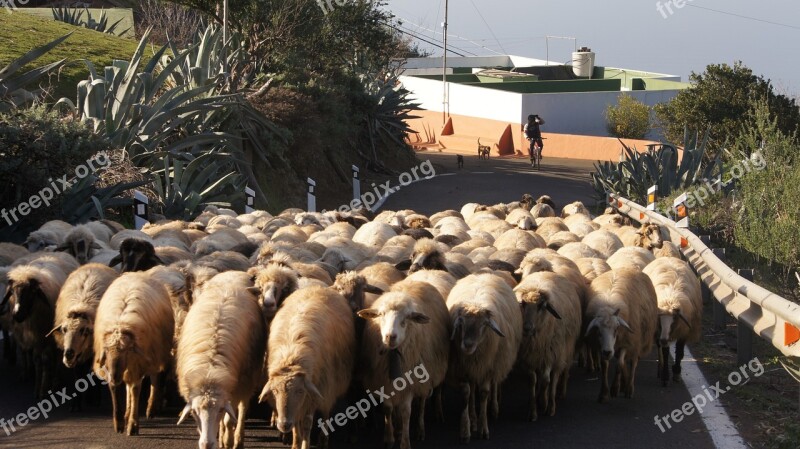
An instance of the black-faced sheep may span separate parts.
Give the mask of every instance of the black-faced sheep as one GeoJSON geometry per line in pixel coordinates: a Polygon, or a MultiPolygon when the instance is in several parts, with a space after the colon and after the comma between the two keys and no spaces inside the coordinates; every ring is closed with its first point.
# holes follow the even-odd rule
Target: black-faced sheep
{"type": "Polygon", "coordinates": [[[157,255],[154,247],[151,242],[134,238],[129,238],[122,242],[119,249],[119,255],[109,262],[109,266],[121,265],[121,272],[126,272],[145,271],[158,265],[164,265],[164,262],[157,255]]]}
{"type": "MultiPolygon", "coordinates": [[[[375,391],[389,391],[390,398],[382,403],[385,418],[384,443],[387,447],[394,445],[393,414],[400,424],[400,449],[410,449],[409,427],[412,403],[415,398],[420,401],[420,410],[424,411],[425,401],[437,386],[442,383],[447,372],[450,327],[449,314],[443,298],[433,286],[425,282],[406,280],[392,286],[391,291],[384,294],[368,309],[361,310],[357,315],[369,320],[364,332],[361,350],[362,370],[361,377],[366,388],[375,391]],[[420,373],[415,382],[410,375],[420,373]]],[[[420,413],[418,422],[420,426],[420,439],[424,439],[424,413],[420,413]]]]}
{"type": "Polygon", "coordinates": [[[487,414],[489,397],[492,386],[499,386],[507,376],[515,363],[522,335],[522,317],[513,291],[503,279],[491,274],[470,275],[457,283],[448,296],[447,303],[453,328],[451,337],[452,343],[448,375],[449,381],[461,387],[464,407],[461,418],[460,439],[467,443],[471,436],[469,405],[472,395],[477,396],[478,418],[478,437],[489,439],[488,419],[487,414]]]}
{"type": "MultiPolygon", "coordinates": [[[[344,297],[329,288],[310,287],[297,291],[288,297],[273,319],[269,336],[267,368],[268,380],[259,397],[260,402],[269,401],[277,413],[276,426],[281,433],[293,432],[293,448],[310,447],[310,436],[314,411],[321,412],[323,424],[330,426],[330,412],[337,399],[348,390],[353,371],[355,350],[355,337],[352,311],[344,297]]],[[[323,447],[327,441],[327,437],[322,437],[323,447]]]]}
{"type": "Polygon", "coordinates": [[[158,375],[165,371],[170,363],[173,344],[174,320],[169,294],[165,287],[146,273],[133,272],[124,274],[113,282],[101,299],[95,322],[94,349],[94,372],[108,383],[112,398],[114,431],[121,433],[124,429],[128,435],[137,435],[139,430],[139,399],[142,379],[149,375],[151,383],[150,396],[147,408],[147,416],[151,417],[159,405],[160,380],[158,375]],[[124,416],[117,390],[124,383],[127,391],[124,416]]]}
{"type": "Polygon", "coordinates": [[[538,272],[525,277],[514,291],[522,308],[523,322],[523,336],[518,357],[520,366],[527,372],[531,379],[531,394],[529,420],[533,421],[537,419],[537,394],[541,394],[540,398],[546,412],[550,417],[555,414],[557,396],[559,387],[565,392],[574,353],[580,334],[582,318],[581,303],[569,280],[557,274],[549,272],[538,272]]]}
{"type": "Polygon", "coordinates": [[[447,247],[440,247],[438,243],[429,239],[418,240],[415,245],[411,258],[411,262],[409,270],[412,273],[419,270],[426,269],[447,271],[457,278],[462,278],[469,274],[468,269],[462,265],[454,263],[448,262],[444,255],[447,247]]]}
{"type": "Polygon", "coordinates": [[[659,352],[659,370],[662,381],[665,385],[669,379],[668,363],[669,359],[669,343],[675,340],[675,363],[673,367],[673,377],[676,382],[680,380],[681,368],[680,364],[684,354],[685,344],[699,341],[702,329],[702,302],[700,282],[688,263],[672,257],[657,258],[642,271],[650,277],[655,289],[658,300],[658,314],[660,322],[659,352]]]}
{"type": "Polygon", "coordinates": [[[649,353],[655,340],[658,323],[658,307],[656,295],[653,285],[648,276],[633,269],[625,268],[606,272],[595,279],[590,286],[588,303],[583,322],[587,323],[585,335],[590,348],[599,351],[601,356],[601,373],[602,381],[599,401],[604,402],[619,392],[621,381],[623,392],[626,397],[632,397],[634,392],[634,382],[637,365],[640,357],[649,353]],[[615,356],[618,362],[613,386],[609,388],[609,369],[610,359],[615,356]]]}
{"type": "Polygon", "coordinates": [[[187,404],[180,416],[179,424],[191,413],[198,427],[200,449],[215,448],[219,439],[219,447],[230,448],[243,448],[245,419],[250,399],[265,379],[263,370],[266,338],[266,328],[253,296],[249,291],[248,282],[239,282],[231,277],[236,274],[223,273],[207,283],[203,291],[198,296],[186,317],[178,345],[176,368],[180,393],[187,404]]]}
{"type": "Polygon", "coordinates": [[[57,300],[56,304],[54,326],[54,334],[57,345],[63,352],[63,362],[66,367],[71,368],[90,359],[92,355],[92,350],[95,318],[98,306],[103,295],[113,281],[118,275],[116,271],[106,266],[94,263],[90,263],[82,266],[71,273],[64,283],[57,300]]]}

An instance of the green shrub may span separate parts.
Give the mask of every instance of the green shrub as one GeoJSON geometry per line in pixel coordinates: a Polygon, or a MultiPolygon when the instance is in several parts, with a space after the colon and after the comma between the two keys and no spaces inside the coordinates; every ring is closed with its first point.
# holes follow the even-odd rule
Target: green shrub
{"type": "Polygon", "coordinates": [[[624,94],[619,97],[617,106],[608,105],[605,113],[607,121],[607,130],[612,136],[620,138],[639,139],[644,139],[651,128],[651,108],[647,105],[626,94],[624,94]]]}

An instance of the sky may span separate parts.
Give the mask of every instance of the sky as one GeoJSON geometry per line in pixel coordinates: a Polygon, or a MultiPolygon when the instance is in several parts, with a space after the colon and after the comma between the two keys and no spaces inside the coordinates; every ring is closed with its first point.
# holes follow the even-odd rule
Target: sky
{"type": "MultiPolygon", "coordinates": [[[[683,0],[683,8],[676,7],[682,0],[550,0],[449,0],[448,47],[465,54],[464,50],[480,55],[509,54],[545,59],[547,36],[575,37],[578,47],[588,46],[595,52],[597,65],[680,75],[686,82],[691,72],[702,73],[708,64],[731,63],[740,60],[756,74],[771,80],[777,92],[800,98],[800,2],[796,0],[683,0]]],[[[388,0],[387,8],[404,21],[403,28],[441,45],[445,0],[388,0]]],[[[574,41],[550,38],[550,60],[568,62],[574,47],[574,41]]],[[[421,47],[432,51],[432,56],[441,56],[443,49],[418,41],[421,47]]]]}

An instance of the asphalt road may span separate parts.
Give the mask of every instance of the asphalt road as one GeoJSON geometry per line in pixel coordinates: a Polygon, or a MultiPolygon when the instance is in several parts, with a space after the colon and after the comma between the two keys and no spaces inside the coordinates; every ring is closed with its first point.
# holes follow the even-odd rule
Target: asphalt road
{"type": "MultiPolygon", "coordinates": [[[[654,423],[654,415],[667,415],[691,399],[682,383],[662,388],[656,377],[656,352],[640,362],[636,383],[635,397],[631,399],[615,398],[602,405],[596,401],[600,387],[598,378],[575,366],[572,371],[566,398],[559,401],[555,417],[542,417],[535,423],[526,422],[528,389],[525,378],[515,372],[504,386],[499,420],[490,423],[491,440],[473,441],[469,446],[475,448],[656,448],[714,448],[698,413],[688,416],[663,434],[654,423]]],[[[532,173],[522,160],[493,160],[486,162],[468,156],[463,170],[456,169],[456,156],[449,154],[420,154],[422,160],[429,159],[440,168],[456,174],[423,181],[404,187],[387,200],[384,207],[393,209],[412,208],[425,213],[451,208],[458,209],[465,202],[495,203],[516,200],[524,193],[550,194],[558,204],[576,200],[591,201],[592,193],[587,180],[592,163],[544,158],[544,171],[532,173]]],[[[141,419],[139,436],[127,437],[113,432],[110,414],[110,399],[107,390],[100,390],[100,405],[85,405],[83,412],[71,412],[69,406],[75,399],[54,410],[48,419],[39,419],[7,435],[0,427],[0,448],[84,448],[88,449],[155,448],[173,449],[197,447],[197,434],[191,422],[179,426],[175,424],[182,405],[178,400],[153,420],[141,419]]],[[[34,405],[32,383],[17,381],[16,370],[0,359],[0,417],[7,421],[34,405]]],[[[411,441],[414,448],[464,448],[458,441],[458,399],[450,391],[446,395],[446,423],[438,425],[428,421],[426,442],[411,441]]],[[[254,407],[249,415],[245,445],[249,448],[283,448],[276,430],[266,428],[267,410],[254,407]]],[[[359,433],[359,443],[347,443],[344,430],[338,430],[333,436],[331,447],[359,449],[382,447],[382,424],[378,423],[359,433]]],[[[340,401],[339,410],[351,404],[340,401]]],[[[66,394],[74,393],[71,382],[66,394]]]]}

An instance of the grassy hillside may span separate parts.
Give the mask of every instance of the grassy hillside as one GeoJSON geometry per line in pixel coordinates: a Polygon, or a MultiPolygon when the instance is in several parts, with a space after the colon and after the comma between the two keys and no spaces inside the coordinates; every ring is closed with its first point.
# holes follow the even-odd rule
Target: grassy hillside
{"type": "MultiPolygon", "coordinates": [[[[45,44],[70,32],[74,32],[69,38],[46,55],[33,63],[28,69],[67,57],[67,64],[59,74],[53,76],[50,82],[54,89],[52,95],[54,99],[65,97],[75,100],[77,82],[88,77],[88,70],[81,59],[86,59],[92,62],[99,71],[115,59],[129,60],[137,45],[137,41],[130,39],[117,37],[51,20],[39,18],[22,12],[2,13],[0,17],[0,67],[4,67],[11,61],[34,48],[45,44]]],[[[147,48],[145,59],[157,49],[147,48]]]]}

